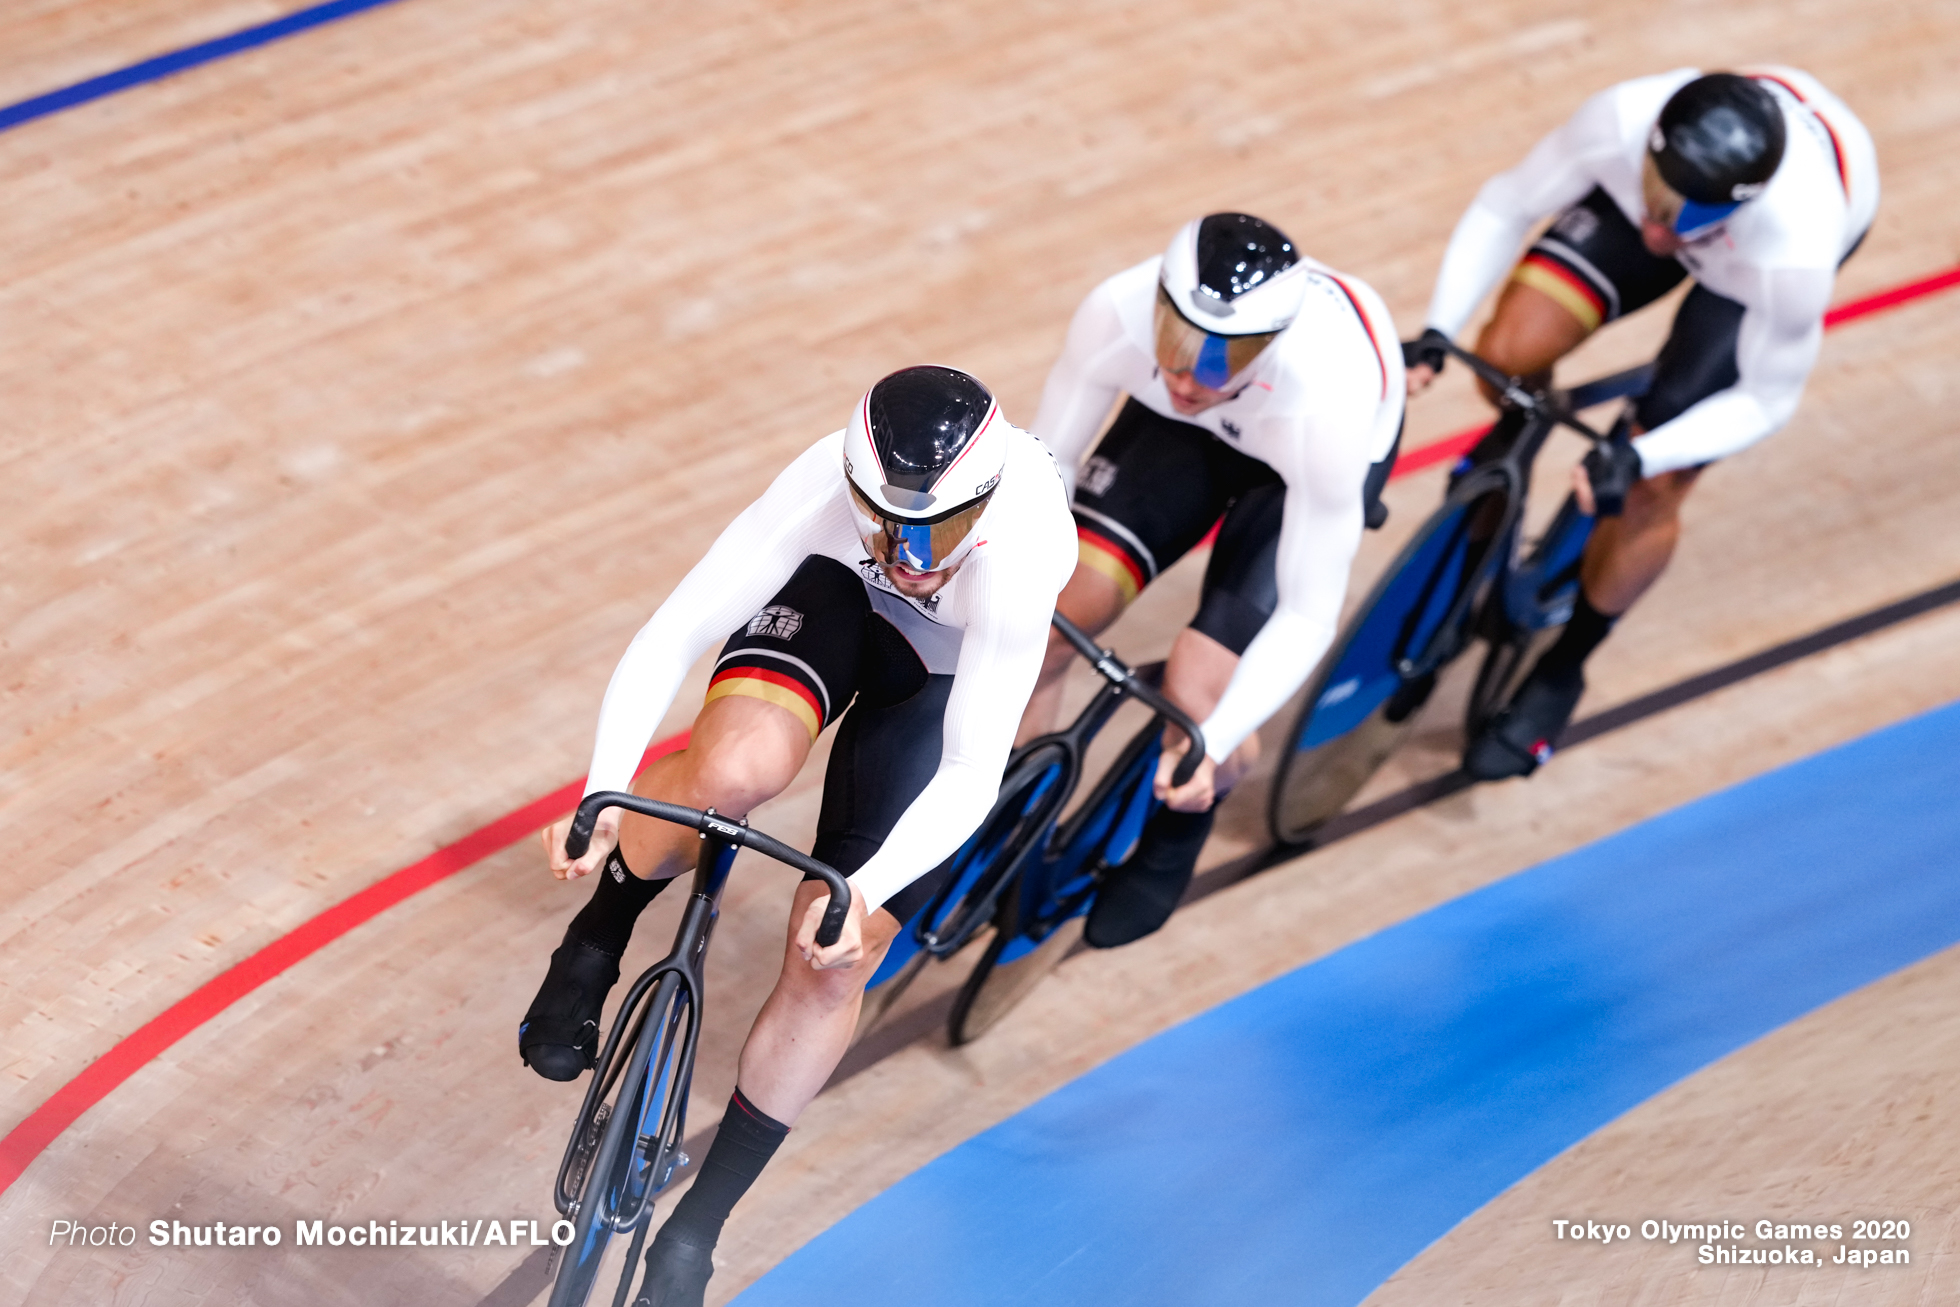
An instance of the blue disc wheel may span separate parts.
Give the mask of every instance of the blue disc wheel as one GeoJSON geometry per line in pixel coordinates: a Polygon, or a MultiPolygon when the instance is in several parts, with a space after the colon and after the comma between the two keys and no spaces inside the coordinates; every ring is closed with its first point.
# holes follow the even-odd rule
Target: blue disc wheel
{"type": "Polygon", "coordinates": [[[1000,902],[1024,862],[1039,855],[1074,787],[1077,763],[1071,749],[1050,739],[1033,742],[1010,762],[1005,779],[987,818],[943,866],[944,886],[903,928],[869,983],[856,1037],[861,1037],[888,1014],[923,969],[960,951],[970,940],[996,924],[1000,902]]]}
{"type": "Polygon", "coordinates": [[[1302,843],[1316,826],[1340,812],[1402,741],[1427,698],[1439,670],[1467,644],[1476,607],[1508,551],[1517,513],[1513,477],[1503,467],[1489,467],[1468,473],[1453,487],[1442,506],[1417,530],[1340,633],[1309,683],[1303,707],[1290,733],[1273,785],[1269,821],[1273,837],[1282,844],[1302,843]]]}
{"type": "Polygon", "coordinates": [[[1104,876],[1131,857],[1155,802],[1151,789],[1161,748],[1163,722],[1154,718],[1129,743],[1089,796],[1051,838],[1045,838],[1014,864],[1012,881],[1003,887],[995,910],[993,934],[957,996],[948,1022],[949,1041],[956,1047],[977,1038],[1019,1004],[1072,949],[1081,936],[1084,917],[1104,876]]]}

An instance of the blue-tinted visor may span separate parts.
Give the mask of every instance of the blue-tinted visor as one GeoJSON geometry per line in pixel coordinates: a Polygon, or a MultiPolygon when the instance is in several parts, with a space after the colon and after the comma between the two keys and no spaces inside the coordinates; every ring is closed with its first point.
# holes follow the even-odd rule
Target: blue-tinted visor
{"type": "Polygon", "coordinates": [[[1685,198],[1673,228],[1676,234],[1685,238],[1702,232],[1725,220],[1741,206],[1739,202],[1719,204],[1702,204],[1685,198]]]}
{"type": "Polygon", "coordinates": [[[886,565],[898,565],[919,572],[935,571],[949,566],[972,533],[991,498],[991,493],[933,521],[921,523],[906,522],[885,515],[853,484],[849,485],[861,537],[876,562],[886,565]]]}
{"type": "Polygon", "coordinates": [[[1156,358],[1161,369],[1172,374],[1188,374],[1201,385],[1214,390],[1223,388],[1236,376],[1252,363],[1279,332],[1244,335],[1225,335],[1207,331],[1183,316],[1160,284],[1155,314],[1156,358]]]}

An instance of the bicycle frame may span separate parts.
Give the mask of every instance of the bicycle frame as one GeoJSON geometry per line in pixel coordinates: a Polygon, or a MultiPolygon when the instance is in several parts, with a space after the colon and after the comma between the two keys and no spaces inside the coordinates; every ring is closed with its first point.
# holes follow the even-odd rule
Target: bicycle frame
{"type": "Polygon", "coordinates": [[[1502,395],[1516,430],[1499,448],[1495,439],[1459,464],[1442,504],[1416,530],[1345,623],[1312,677],[1273,784],[1269,825],[1278,844],[1298,843],[1355,795],[1398,744],[1443,668],[1480,636],[1492,646],[1469,702],[1472,727],[1502,700],[1529,662],[1533,643],[1567,618],[1590,525],[1569,499],[1536,545],[1520,551],[1533,463],[1554,431],[1564,426],[1595,442],[1608,439],[1575,414],[1602,402],[1645,392],[1653,367],[1632,368],[1570,389],[1532,389],[1451,343],[1447,349],[1502,395]]]}
{"type": "MultiPolygon", "coordinates": [[[[1173,775],[1173,784],[1186,784],[1203,758],[1205,745],[1199,725],[1109,649],[1101,647],[1058,611],[1051,623],[1107,683],[1068,726],[1027,743],[1011,755],[1002,791],[1009,792],[1017,786],[1017,769],[1043,754],[1059,752],[1060,775],[1036,797],[1049,805],[1050,815],[1040,835],[1004,859],[986,858],[950,878],[918,916],[913,932],[922,952],[938,958],[950,957],[995,917],[1003,893],[1030,858],[1045,857],[1053,846],[1069,847],[1123,765],[1113,769],[1091,798],[1058,832],[1052,822],[1079,783],[1085,749],[1125,700],[1134,698],[1185,732],[1191,743],[1173,775]],[[953,915],[934,927],[957,895],[961,895],[953,915]]],[[[956,867],[975,842],[971,838],[949,862],[956,867]]],[[[974,838],[989,830],[996,814],[991,813],[974,838]]]]}
{"type": "MultiPolygon", "coordinates": [[[[649,1011],[641,1008],[642,1000],[663,977],[674,976],[684,992],[689,1016],[683,1037],[680,1072],[683,1084],[691,1074],[698,1033],[698,1015],[704,987],[702,967],[737,846],[720,835],[704,835],[690,893],[672,950],[664,959],[643,973],[629,989],[598,1058],[558,1175],[554,1198],[561,1215],[575,1218],[579,1203],[568,1182],[599,1106],[606,1100],[629,1063],[614,1060],[629,1030],[637,1053],[649,1011]]],[[[644,1184],[646,1176],[625,1177],[616,1198],[629,1206],[618,1206],[606,1217],[614,1232],[627,1233],[644,1215],[649,1201],[665,1186],[679,1160],[675,1153],[652,1185],[644,1184]]],[[[679,1140],[685,1124],[686,1096],[683,1092],[664,1104],[660,1129],[650,1137],[662,1143],[679,1140]]],[[[628,1084],[629,1096],[641,1104],[639,1125],[645,1125],[644,1084],[628,1084]]],[[[639,1129],[643,1150],[649,1134],[639,1129]]],[[[647,1159],[651,1165],[660,1165],[661,1157],[647,1159]]]]}
{"type": "MultiPolygon", "coordinates": [[[[1493,482],[1483,493],[1500,490],[1504,495],[1504,511],[1496,524],[1466,522],[1466,530],[1481,530],[1489,546],[1475,564],[1482,572],[1510,571],[1512,538],[1524,513],[1533,463],[1547,440],[1558,427],[1565,426],[1598,444],[1608,438],[1575,416],[1578,409],[1615,397],[1611,384],[1627,378],[1630,374],[1618,374],[1572,391],[1526,389],[1520,379],[1506,375],[1476,355],[1450,342],[1445,347],[1500,393],[1505,404],[1524,415],[1524,427],[1497,458],[1466,473],[1493,482]]],[[[1486,576],[1479,575],[1471,584],[1459,586],[1447,612],[1429,631],[1440,638],[1415,647],[1416,622],[1427,608],[1428,591],[1441,582],[1441,568],[1428,579],[1424,601],[1412,609],[1395,662],[1404,680],[1415,680],[1433,672],[1461,652],[1471,612],[1484,598],[1486,576]]],[[[1651,376],[1651,367],[1631,370],[1645,376],[1651,376]]]]}
{"type": "Polygon", "coordinates": [[[554,1183],[554,1204],[575,1226],[574,1245],[564,1251],[578,1266],[567,1280],[562,1265],[550,1299],[553,1305],[585,1301],[611,1235],[631,1232],[632,1238],[615,1303],[625,1300],[647,1231],[653,1202],[686,1160],[680,1150],[702,1016],[705,958],[735,853],[747,846],[823,880],[831,895],[815,939],[826,946],[838,941],[852,895],[843,877],[835,870],[745,825],[706,812],[619,792],[599,792],[582,801],[566,838],[566,852],[575,859],[586,853],[598,814],[614,806],[697,829],[702,839],[691,888],[671,952],[637,979],[622,1002],[600,1053],[554,1183]],[[622,1058],[619,1051],[630,1044],[631,1056],[622,1058]],[[607,1101],[617,1087],[616,1107],[607,1101]]]}

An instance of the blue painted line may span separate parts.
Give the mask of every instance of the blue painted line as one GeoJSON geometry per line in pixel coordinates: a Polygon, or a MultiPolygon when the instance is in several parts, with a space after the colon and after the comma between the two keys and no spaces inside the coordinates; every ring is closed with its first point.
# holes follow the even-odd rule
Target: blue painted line
{"type": "Polygon", "coordinates": [[[392,3],[398,0],[332,0],[270,22],[171,52],[0,108],[0,131],[164,78],[392,3]]]}
{"type": "Polygon", "coordinates": [[[1354,1304],[1469,1214],[1573,1144],[1683,1078],[1806,1012],[1960,942],[1960,704],[1906,722],[1684,807],[1394,926],[1149,1040],[918,1171],[794,1254],[740,1298],[743,1307],[910,1304],[1354,1304]]]}

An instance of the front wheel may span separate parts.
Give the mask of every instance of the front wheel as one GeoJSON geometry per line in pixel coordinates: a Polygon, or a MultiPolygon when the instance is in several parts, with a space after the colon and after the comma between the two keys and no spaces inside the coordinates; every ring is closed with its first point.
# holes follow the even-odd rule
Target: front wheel
{"type": "Polygon", "coordinates": [[[1002,888],[994,921],[995,931],[955,999],[948,1026],[949,1041],[956,1047],[978,1038],[1015,1008],[1070,952],[1081,937],[1086,915],[1104,873],[1131,856],[1154,805],[1151,785],[1160,755],[1163,722],[1155,717],[1134,736],[1079,809],[1048,839],[1014,864],[1012,882],[1002,888]]]}
{"type": "Polygon", "coordinates": [[[1404,547],[1340,633],[1308,685],[1305,703],[1289,734],[1272,790],[1268,825],[1279,844],[1301,844],[1318,825],[1340,812],[1408,735],[1440,669],[1466,645],[1474,616],[1492,577],[1506,557],[1515,526],[1517,494],[1512,474],[1499,464],[1468,473],[1404,547]]]}
{"type": "Polygon", "coordinates": [[[579,1182],[572,1240],[559,1257],[548,1307],[585,1307],[613,1235],[630,1231],[635,1235],[619,1281],[629,1288],[652,1209],[651,1195],[671,1177],[684,1120],[687,1085],[692,1069],[694,1017],[688,992],[679,975],[662,975],[638,1028],[616,1100],[601,1104],[590,1126],[599,1135],[579,1182]]]}

